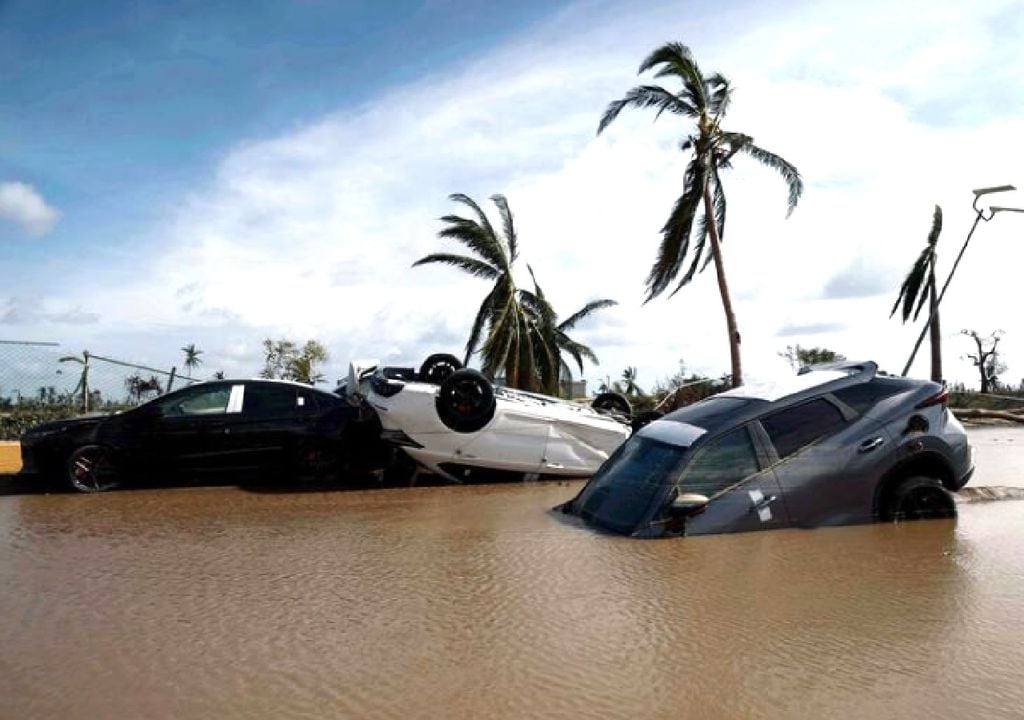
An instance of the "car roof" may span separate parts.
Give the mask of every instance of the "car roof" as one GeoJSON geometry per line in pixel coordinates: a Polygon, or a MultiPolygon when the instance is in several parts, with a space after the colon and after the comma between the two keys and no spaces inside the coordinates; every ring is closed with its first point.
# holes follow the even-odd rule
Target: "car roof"
{"type": "Polygon", "coordinates": [[[755,383],[714,395],[699,402],[679,409],[665,416],[663,420],[687,424],[707,431],[700,439],[705,440],[719,431],[743,424],[770,411],[790,406],[841,388],[867,382],[873,379],[877,372],[877,364],[873,362],[851,362],[845,361],[802,368],[797,375],[771,382],[755,383]]]}
{"type": "Polygon", "coordinates": [[[818,388],[840,380],[851,379],[850,383],[836,383],[836,387],[848,384],[857,384],[871,380],[877,372],[877,364],[873,362],[840,362],[800,368],[798,374],[776,380],[745,385],[719,394],[722,397],[748,398],[773,402],[793,396],[807,396],[820,394],[818,388]]]}

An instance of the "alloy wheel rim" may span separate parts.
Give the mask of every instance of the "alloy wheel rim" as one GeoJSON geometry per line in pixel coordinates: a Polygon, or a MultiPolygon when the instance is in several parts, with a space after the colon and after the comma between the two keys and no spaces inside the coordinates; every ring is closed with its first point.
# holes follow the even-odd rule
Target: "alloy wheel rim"
{"type": "Polygon", "coordinates": [[[71,470],[71,482],[77,489],[87,492],[100,492],[114,487],[112,464],[106,452],[102,450],[98,449],[82,453],[74,459],[71,470]]]}

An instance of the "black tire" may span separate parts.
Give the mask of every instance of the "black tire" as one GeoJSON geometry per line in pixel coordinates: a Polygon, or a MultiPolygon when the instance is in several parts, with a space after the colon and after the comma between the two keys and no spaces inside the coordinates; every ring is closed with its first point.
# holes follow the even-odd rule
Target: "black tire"
{"type": "Polygon", "coordinates": [[[665,415],[658,411],[653,410],[639,413],[633,418],[630,424],[633,434],[649,423],[661,418],[665,415]]]}
{"type": "Polygon", "coordinates": [[[592,408],[606,414],[619,415],[629,418],[632,414],[632,409],[631,405],[626,397],[620,393],[614,392],[604,392],[597,395],[591,403],[592,408]]]}
{"type": "Polygon", "coordinates": [[[337,449],[326,442],[307,439],[299,440],[296,448],[293,473],[298,479],[322,481],[338,479],[342,471],[337,449]]]}
{"type": "Polygon", "coordinates": [[[446,426],[457,432],[466,433],[475,432],[483,428],[493,417],[496,406],[494,389],[490,381],[480,372],[468,368],[455,371],[442,382],[436,401],[436,409],[439,417],[446,426]]]}
{"type": "Polygon", "coordinates": [[[439,385],[453,373],[463,367],[462,362],[454,355],[443,353],[438,353],[428,356],[419,369],[418,378],[420,382],[439,385]]]}
{"type": "Polygon", "coordinates": [[[113,452],[110,448],[100,445],[85,445],[72,452],[66,464],[66,478],[71,487],[79,492],[88,493],[102,492],[116,488],[120,485],[120,479],[114,459],[113,452]]]}
{"type": "Polygon", "coordinates": [[[912,476],[901,481],[885,494],[882,510],[882,520],[896,522],[908,520],[943,518],[956,517],[955,502],[950,494],[937,479],[921,476],[912,476]]]}

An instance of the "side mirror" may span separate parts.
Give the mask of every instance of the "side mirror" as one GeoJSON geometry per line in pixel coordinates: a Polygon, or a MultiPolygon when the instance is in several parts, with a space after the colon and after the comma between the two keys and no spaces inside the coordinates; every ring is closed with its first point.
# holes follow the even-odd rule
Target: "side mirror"
{"type": "Polygon", "coordinates": [[[678,496],[673,500],[670,506],[669,511],[670,516],[674,518],[680,519],[698,514],[704,511],[710,500],[704,495],[693,493],[686,493],[678,496]]]}

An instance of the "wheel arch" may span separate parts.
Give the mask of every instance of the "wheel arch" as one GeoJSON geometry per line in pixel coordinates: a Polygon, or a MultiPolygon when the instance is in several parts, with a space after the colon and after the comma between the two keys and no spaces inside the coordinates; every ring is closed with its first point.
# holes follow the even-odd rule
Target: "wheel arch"
{"type": "Polygon", "coordinates": [[[918,476],[930,477],[939,481],[947,490],[955,485],[955,475],[951,466],[947,459],[937,452],[922,452],[907,458],[892,468],[884,475],[876,486],[873,502],[873,514],[876,520],[880,518],[887,497],[901,483],[909,477],[918,476]]]}

